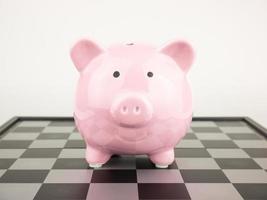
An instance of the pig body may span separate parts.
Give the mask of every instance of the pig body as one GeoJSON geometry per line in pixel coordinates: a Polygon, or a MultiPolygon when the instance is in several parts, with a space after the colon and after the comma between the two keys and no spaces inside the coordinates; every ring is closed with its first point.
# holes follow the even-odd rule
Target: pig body
{"type": "Polygon", "coordinates": [[[140,43],[130,44],[114,44],[105,50],[91,40],[82,40],[75,44],[71,51],[71,57],[76,67],[80,73],[80,78],[77,86],[76,95],[76,101],[74,115],[75,122],[78,129],[85,141],[86,145],[86,159],[91,167],[99,167],[108,161],[113,154],[147,154],[151,160],[158,167],[166,167],[174,161],[174,146],[182,139],[190,125],[192,118],[192,99],[190,87],[186,79],[186,75],[192,63],[193,57],[193,50],[187,42],[177,41],[171,42],[159,49],[147,44],[140,43]]]}

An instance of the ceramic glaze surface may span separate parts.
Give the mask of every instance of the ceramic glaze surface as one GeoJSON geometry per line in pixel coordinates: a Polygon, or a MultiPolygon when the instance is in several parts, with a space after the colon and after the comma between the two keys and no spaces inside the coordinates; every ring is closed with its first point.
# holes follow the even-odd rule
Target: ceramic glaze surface
{"type": "Polygon", "coordinates": [[[179,40],[170,42],[160,48],[144,43],[115,44],[106,49],[104,49],[91,40],[84,39],[77,42],[71,50],[71,57],[73,62],[80,74],[76,92],[76,101],[74,115],[76,126],[86,142],[86,160],[92,166],[98,167],[107,162],[113,154],[147,154],[151,160],[158,167],[166,167],[174,161],[174,146],[182,139],[190,125],[192,118],[192,99],[190,87],[186,78],[186,75],[191,66],[194,55],[192,48],[188,43],[179,40]]]}

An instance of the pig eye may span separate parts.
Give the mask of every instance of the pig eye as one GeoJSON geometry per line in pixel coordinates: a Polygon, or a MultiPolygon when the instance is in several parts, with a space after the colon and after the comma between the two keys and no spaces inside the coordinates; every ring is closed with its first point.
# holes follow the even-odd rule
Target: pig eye
{"type": "Polygon", "coordinates": [[[113,73],[113,77],[114,77],[116,78],[120,76],[120,72],[118,71],[116,71],[113,73]]]}
{"type": "Polygon", "coordinates": [[[151,78],[152,76],[153,78],[153,73],[149,71],[147,74],[147,76],[151,78]]]}

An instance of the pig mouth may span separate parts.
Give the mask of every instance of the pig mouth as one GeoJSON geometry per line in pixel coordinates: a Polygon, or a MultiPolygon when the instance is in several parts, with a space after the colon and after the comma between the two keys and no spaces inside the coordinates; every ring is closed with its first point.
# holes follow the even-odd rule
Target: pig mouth
{"type": "Polygon", "coordinates": [[[129,134],[122,135],[124,134],[117,135],[117,137],[119,140],[131,142],[135,142],[143,140],[148,137],[149,134],[147,133],[139,134],[141,133],[137,133],[133,135],[127,135],[129,134]]]}
{"type": "Polygon", "coordinates": [[[145,123],[141,124],[130,124],[122,123],[118,123],[118,126],[125,128],[131,128],[132,129],[141,128],[147,125],[145,123]]]}

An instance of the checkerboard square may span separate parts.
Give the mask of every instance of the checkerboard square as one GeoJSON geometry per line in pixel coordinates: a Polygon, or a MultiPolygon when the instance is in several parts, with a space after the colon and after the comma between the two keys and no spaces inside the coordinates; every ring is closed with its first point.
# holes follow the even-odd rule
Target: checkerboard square
{"type": "Polygon", "coordinates": [[[67,141],[68,140],[37,140],[33,141],[31,145],[30,144],[29,148],[63,148],[67,141]]]}
{"type": "Polygon", "coordinates": [[[60,154],[59,157],[60,158],[85,158],[85,149],[63,149],[60,154]]]}
{"type": "Polygon", "coordinates": [[[59,127],[55,126],[47,126],[47,128],[46,126],[42,132],[45,133],[69,133],[73,132],[73,131],[75,127],[73,126],[60,127],[59,125],[59,127]]]}
{"type": "Polygon", "coordinates": [[[222,131],[217,127],[192,127],[192,129],[196,134],[196,132],[199,133],[221,133],[222,131]]]}
{"type": "Polygon", "coordinates": [[[236,190],[231,183],[187,183],[186,186],[192,199],[205,200],[215,200],[213,199],[220,200],[230,199],[233,200],[241,200],[243,199],[239,193],[236,190]]]}
{"type": "Polygon", "coordinates": [[[118,170],[114,169],[116,170],[95,170],[93,173],[91,181],[93,183],[135,183],[137,182],[136,171],[134,170],[122,169],[124,170],[118,170]]]}
{"type": "Polygon", "coordinates": [[[21,156],[26,149],[0,149],[0,158],[17,158],[21,156]]]}
{"type": "Polygon", "coordinates": [[[260,169],[260,167],[253,159],[247,158],[218,158],[220,159],[215,159],[217,163],[220,167],[222,169],[260,169]]]}
{"type": "Polygon", "coordinates": [[[67,143],[66,143],[64,148],[86,148],[85,142],[82,140],[68,140],[67,143]]]}
{"type": "Polygon", "coordinates": [[[32,140],[36,139],[39,135],[39,133],[16,133],[12,134],[8,134],[3,137],[2,140],[32,140]]]}
{"type": "Polygon", "coordinates": [[[47,183],[90,183],[93,171],[94,170],[86,169],[75,169],[61,170],[55,169],[57,170],[51,170],[46,178],[44,182],[47,183]]]}
{"type": "Polygon", "coordinates": [[[0,183],[42,183],[45,179],[49,171],[50,170],[7,170],[5,174],[0,178],[0,183]]]}
{"type": "Polygon", "coordinates": [[[35,148],[31,149],[27,149],[21,156],[23,158],[54,158],[58,157],[58,156],[60,153],[62,149],[58,148],[35,148]]]}
{"type": "Polygon", "coordinates": [[[198,140],[182,140],[174,147],[177,148],[202,148],[204,147],[202,143],[198,140]]]}
{"type": "Polygon", "coordinates": [[[89,168],[88,164],[84,158],[83,159],[81,158],[61,158],[57,159],[53,167],[53,169],[87,169],[89,168]]]}
{"type": "Polygon", "coordinates": [[[201,140],[230,140],[230,139],[226,134],[222,134],[206,133],[195,133],[196,137],[201,140]]]}
{"type": "Polygon", "coordinates": [[[28,148],[28,147],[32,142],[32,140],[27,140],[23,141],[19,140],[1,140],[0,143],[0,149],[23,149],[28,148]]]}
{"type": "Polygon", "coordinates": [[[187,200],[185,199],[190,199],[190,197],[186,188],[184,184],[182,183],[140,183],[138,184],[138,188],[139,198],[142,199],[167,199],[182,199],[187,200]]]}
{"type": "Polygon", "coordinates": [[[231,139],[236,140],[259,140],[263,139],[262,136],[257,135],[253,133],[251,134],[247,134],[233,133],[229,133],[227,134],[231,139]]]}
{"type": "Polygon", "coordinates": [[[174,149],[175,156],[176,158],[183,157],[210,157],[210,155],[207,151],[206,149],[202,148],[186,148],[182,149],[174,149]]]}
{"type": "Polygon", "coordinates": [[[138,193],[137,184],[135,183],[92,183],[94,184],[90,184],[89,190],[87,196],[87,200],[95,199],[100,200],[127,200],[138,200],[138,193]]]}
{"type": "Polygon", "coordinates": [[[180,170],[182,176],[185,183],[229,183],[229,181],[228,179],[221,170],[191,170],[185,169],[187,170],[180,170]]]}
{"type": "Polygon", "coordinates": [[[192,133],[187,133],[184,137],[183,139],[185,140],[189,139],[187,140],[196,139],[197,139],[196,135],[192,133]]]}
{"type": "Polygon", "coordinates": [[[240,149],[232,149],[228,148],[230,149],[207,149],[207,150],[211,155],[214,158],[249,158],[249,156],[244,150],[240,149]]]}
{"type": "Polygon", "coordinates": [[[242,134],[249,133],[247,134],[254,133],[256,132],[251,128],[247,126],[238,127],[234,127],[230,126],[231,127],[220,127],[221,130],[225,133],[240,133],[242,134]]]}
{"type": "Polygon", "coordinates": [[[251,141],[245,140],[235,140],[234,143],[235,141],[235,145],[236,143],[238,147],[243,148],[266,148],[267,150],[267,141],[265,140],[249,140],[251,141]]]}
{"type": "Polygon", "coordinates": [[[170,169],[154,170],[145,169],[143,170],[137,170],[137,179],[138,183],[183,183],[183,180],[179,170],[174,169],[170,169]]]}
{"type": "Polygon", "coordinates": [[[40,183],[29,183],[25,184],[21,183],[0,183],[0,189],[1,199],[6,200],[18,200],[16,199],[23,200],[28,200],[33,199],[35,195],[39,189],[41,185],[40,183]]]}
{"type": "Polygon", "coordinates": [[[207,148],[238,148],[238,147],[233,141],[229,140],[201,140],[202,144],[207,148]]]}
{"type": "Polygon", "coordinates": [[[261,169],[226,169],[222,171],[224,172],[224,173],[232,183],[267,183],[267,172],[261,169]]]}
{"type": "Polygon", "coordinates": [[[177,158],[176,161],[177,164],[179,169],[220,169],[220,168],[216,162],[211,158],[177,158]]]}
{"type": "Polygon", "coordinates": [[[81,134],[75,132],[71,134],[68,139],[71,140],[83,140],[82,136],[81,135],[81,134]]]}
{"type": "Polygon", "coordinates": [[[45,140],[46,139],[51,140],[64,139],[68,139],[70,135],[70,133],[56,133],[52,134],[48,133],[43,133],[39,135],[37,139],[45,140]]]}
{"type": "Polygon", "coordinates": [[[9,169],[27,170],[30,169],[51,169],[56,160],[55,158],[40,158],[42,159],[36,158],[19,158],[21,159],[17,159],[9,169]]]}
{"type": "Polygon", "coordinates": [[[87,183],[59,183],[61,184],[57,183],[55,184],[53,183],[46,183],[42,185],[35,197],[34,200],[57,200],[61,199],[64,200],[66,199],[71,200],[86,199],[87,191],[88,193],[89,184],[87,183]]]}
{"type": "Polygon", "coordinates": [[[237,190],[242,196],[245,199],[253,199],[258,200],[262,199],[267,199],[267,192],[266,187],[267,189],[267,184],[252,184],[244,183],[242,184],[233,184],[234,186],[237,190]]]}

